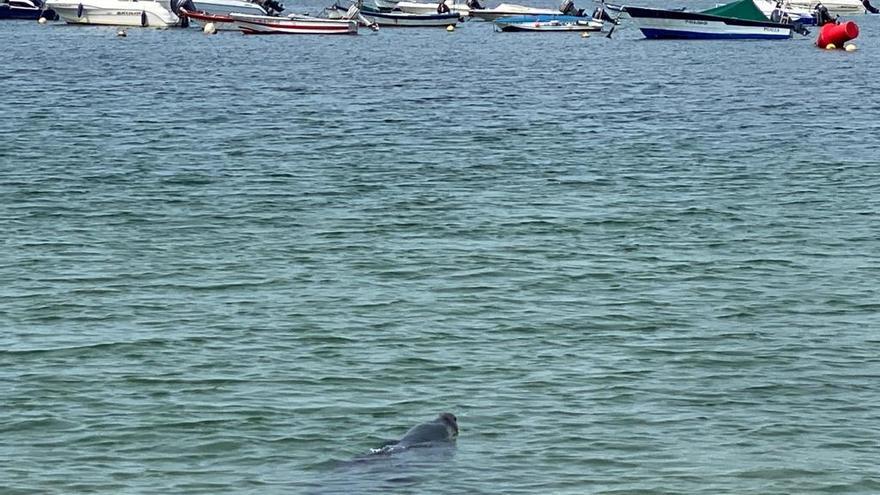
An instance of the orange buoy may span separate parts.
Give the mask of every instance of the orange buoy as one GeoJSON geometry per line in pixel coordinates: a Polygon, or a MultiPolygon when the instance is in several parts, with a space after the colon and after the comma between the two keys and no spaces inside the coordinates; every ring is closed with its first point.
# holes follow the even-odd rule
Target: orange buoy
{"type": "Polygon", "coordinates": [[[840,47],[844,46],[845,42],[856,38],[859,33],[859,27],[851,20],[841,24],[830,23],[823,25],[816,41],[816,45],[823,48],[830,44],[840,47]]]}

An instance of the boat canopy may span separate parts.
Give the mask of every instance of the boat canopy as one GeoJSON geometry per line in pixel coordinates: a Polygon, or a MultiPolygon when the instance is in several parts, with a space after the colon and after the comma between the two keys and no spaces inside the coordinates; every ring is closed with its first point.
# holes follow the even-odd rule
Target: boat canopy
{"type": "Polygon", "coordinates": [[[738,0],[738,1],[719,6],[708,10],[702,11],[703,14],[746,20],[765,21],[769,20],[755,4],[752,0],[738,0]]]}

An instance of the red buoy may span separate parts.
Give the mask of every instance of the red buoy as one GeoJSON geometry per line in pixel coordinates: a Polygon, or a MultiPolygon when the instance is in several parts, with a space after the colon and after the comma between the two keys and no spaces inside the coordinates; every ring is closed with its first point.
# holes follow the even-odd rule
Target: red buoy
{"type": "Polygon", "coordinates": [[[825,48],[827,45],[832,44],[838,48],[842,48],[844,43],[857,37],[859,33],[859,27],[851,20],[841,24],[830,23],[823,25],[816,41],[816,45],[821,48],[825,48]]]}

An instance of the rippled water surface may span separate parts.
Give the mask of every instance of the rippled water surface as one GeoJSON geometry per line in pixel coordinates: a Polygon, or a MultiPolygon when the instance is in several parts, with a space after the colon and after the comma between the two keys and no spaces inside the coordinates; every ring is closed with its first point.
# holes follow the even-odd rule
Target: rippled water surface
{"type": "Polygon", "coordinates": [[[280,493],[767,494],[880,492],[880,219],[880,123],[880,17],[862,17],[858,52],[821,52],[807,39],[778,42],[651,42],[625,26],[614,37],[493,33],[489,23],[468,22],[456,30],[387,30],[355,37],[251,37],[178,30],[131,29],[124,39],[112,28],[0,23],[0,137],[0,492],[5,494],[136,493],[280,493]],[[427,449],[361,463],[358,456],[444,410],[458,415],[462,432],[455,449],[427,449]]]}

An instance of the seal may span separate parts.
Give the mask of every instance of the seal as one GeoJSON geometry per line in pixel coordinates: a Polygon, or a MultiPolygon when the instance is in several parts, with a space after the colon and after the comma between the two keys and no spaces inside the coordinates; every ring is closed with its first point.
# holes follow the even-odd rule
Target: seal
{"type": "Polygon", "coordinates": [[[422,447],[431,446],[440,443],[449,443],[454,442],[459,433],[456,416],[451,413],[445,412],[438,415],[435,420],[414,426],[399,440],[387,442],[382,447],[371,449],[371,454],[390,454],[414,447],[422,447]]]}

